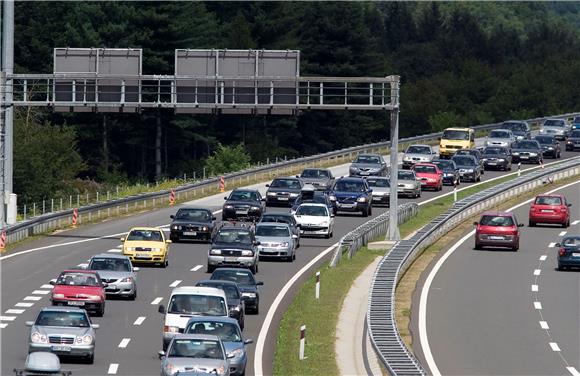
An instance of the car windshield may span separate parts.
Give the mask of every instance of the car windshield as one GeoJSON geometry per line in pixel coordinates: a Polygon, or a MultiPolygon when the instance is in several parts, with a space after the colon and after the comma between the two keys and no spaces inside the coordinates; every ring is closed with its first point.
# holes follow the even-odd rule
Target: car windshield
{"type": "Polygon", "coordinates": [[[302,172],[301,177],[306,178],[329,178],[330,176],[328,171],[327,170],[313,169],[307,169],[302,172]]]}
{"type": "Polygon", "coordinates": [[[377,164],[381,163],[380,159],[378,156],[368,155],[359,155],[355,161],[354,162],[354,163],[363,164],[377,164]]]}
{"type": "Polygon", "coordinates": [[[476,165],[476,161],[472,158],[470,158],[466,156],[455,156],[454,155],[453,160],[457,165],[466,166],[474,166],[476,165]]]}
{"type": "Polygon", "coordinates": [[[296,215],[315,216],[328,216],[328,212],[326,207],[321,206],[305,205],[300,205],[296,211],[296,215]]]}
{"type": "Polygon", "coordinates": [[[565,124],[563,120],[555,119],[549,119],[544,122],[543,126],[552,127],[564,127],[565,125],[565,124]]]}
{"type": "Polygon", "coordinates": [[[258,225],[256,229],[256,236],[273,237],[289,237],[290,235],[289,231],[287,226],[282,226],[262,225],[258,225]]]}
{"type": "Polygon", "coordinates": [[[215,242],[224,243],[251,244],[252,240],[250,231],[246,230],[238,229],[223,229],[218,232],[215,238],[215,242]]]}
{"type": "Polygon", "coordinates": [[[174,339],[168,352],[168,357],[184,357],[208,359],[224,359],[224,355],[219,342],[213,340],[197,339],[174,339]]]}
{"type": "Polygon", "coordinates": [[[229,195],[229,200],[238,201],[257,201],[258,199],[257,193],[253,191],[234,191],[229,195]]]}
{"type": "Polygon", "coordinates": [[[423,173],[434,174],[437,172],[435,167],[434,166],[420,165],[415,165],[414,168],[415,172],[418,173],[423,173]]]}
{"type": "Polygon", "coordinates": [[[449,140],[469,140],[469,132],[467,131],[453,130],[445,130],[443,133],[442,139],[449,140]]]}
{"type": "Polygon", "coordinates": [[[213,280],[217,279],[231,281],[243,285],[255,285],[255,279],[250,271],[242,270],[232,270],[218,269],[213,272],[211,279],[213,280]]]}
{"type": "Polygon", "coordinates": [[[205,321],[196,321],[186,328],[185,333],[190,334],[195,334],[214,335],[220,338],[224,342],[242,342],[242,337],[239,328],[236,324],[232,323],[225,322],[205,321]]]}
{"type": "Polygon", "coordinates": [[[294,224],[293,218],[290,216],[284,215],[280,215],[266,214],[264,215],[263,215],[260,221],[260,222],[273,223],[281,223],[294,224]]]}
{"type": "Polygon", "coordinates": [[[514,146],[514,148],[523,149],[539,149],[539,144],[535,141],[518,141],[514,146]]]}
{"type": "Polygon", "coordinates": [[[501,216],[487,215],[483,215],[480,221],[480,224],[486,226],[513,226],[514,222],[511,216],[501,216]]]}
{"type": "Polygon", "coordinates": [[[485,148],[483,154],[488,155],[492,155],[507,154],[507,152],[505,149],[501,148],[491,147],[487,147],[489,148],[485,148]]]}
{"type": "Polygon", "coordinates": [[[69,312],[47,311],[41,311],[34,325],[41,326],[47,326],[70,327],[89,327],[90,323],[87,316],[84,312],[69,312]]]}
{"type": "Polygon", "coordinates": [[[433,163],[437,165],[440,169],[444,169],[446,170],[451,169],[455,169],[455,165],[453,161],[446,161],[440,160],[442,161],[434,161],[433,163]]]}
{"type": "Polygon", "coordinates": [[[399,170],[397,175],[399,180],[415,180],[416,178],[414,173],[409,171],[403,171],[399,170]]]}
{"type": "Polygon", "coordinates": [[[310,193],[308,194],[302,193],[302,195],[297,198],[295,202],[295,204],[299,204],[303,202],[319,203],[326,204],[326,196],[323,194],[310,193]]]}
{"type": "Polygon", "coordinates": [[[554,138],[549,136],[536,136],[535,139],[539,144],[544,145],[549,144],[553,144],[554,142],[554,138]]]}
{"type": "Polygon", "coordinates": [[[366,189],[365,185],[362,181],[344,180],[339,180],[336,184],[334,188],[335,191],[350,192],[362,192],[366,191],[366,189]]]}
{"type": "Polygon", "coordinates": [[[561,205],[561,198],[559,197],[545,196],[541,196],[537,197],[534,203],[538,205],[561,205]]]}
{"type": "Polygon", "coordinates": [[[196,284],[198,285],[196,286],[208,287],[212,287],[220,289],[224,291],[228,300],[233,299],[240,299],[239,292],[238,294],[238,289],[234,286],[230,284],[228,284],[217,282],[200,282],[196,284]]]}
{"type": "Polygon", "coordinates": [[[60,275],[56,282],[57,285],[84,286],[100,286],[97,275],[93,273],[69,272],[67,272],[60,275]]]}
{"type": "Polygon", "coordinates": [[[511,122],[507,122],[502,125],[502,128],[507,129],[509,129],[513,131],[517,131],[521,132],[524,131],[524,132],[528,130],[527,126],[525,124],[521,123],[511,122]]]}
{"type": "Polygon", "coordinates": [[[377,179],[369,178],[371,179],[367,179],[367,183],[368,183],[370,187],[390,187],[390,184],[388,179],[377,179]]]}
{"type": "Polygon", "coordinates": [[[576,130],[575,130],[570,133],[570,137],[575,138],[580,138],[580,131],[576,130]]]}
{"type": "Polygon", "coordinates": [[[465,149],[461,150],[459,150],[454,154],[457,155],[472,155],[476,157],[477,157],[477,151],[473,150],[465,149]]]}
{"type": "Polygon", "coordinates": [[[501,139],[504,138],[508,138],[510,137],[510,133],[505,131],[497,130],[493,130],[495,131],[491,131],[489,135],[489,138],[497,138],[501,139]]]}
{"type": "Polygon", "coordinates": [[[406,153],[413,154],[431,154],[431,148],[428,146],[421,146],[411,145],[413,146],[409,146],[406,152],[406,153]]]}
{"type": "Polygon", "coordinates": [[[88,269],[93,270],[114,271],[127,272],[131,271],[131,265],[129,259],[119,258],[98,258],[94,257],[96,258],[92,258],[88,266],[88,269]]]}
{"type": "Polygon", "coordinates": [[[300,182],[296,179],[274,179],[270,185],[270,187],[275,188],[301,189],[299,188],[301,188],[300,182]]]}
{"type": "Polygon", "coordinates": [[[200,209],[179,209],[176,214],[175,219],[180,220],[192,221],[197,222],[207,222],[211,221],[212,215],[209,211],[200,209]]]}
{"type": "Polygon", "coordinates": [[[180,313],[201,315],[214,316],[227,316],[227,308],[224,299],[219,296],[200,295],[192,294],[178,294],[172,296],[168,308],[168,313],[173,313],[177,314],[180,313]]]}
{"type": "Polygon", "coordinates": [[[164,240],[160,231],[150,230],[132,230],[127,237],[126,241],[152,241],[159,242],[164,240]]]}
{"type": "Polygon", "coordinates": [[[580,246],[580,237],[568,237],[570,238],[565,238],[562,242],[563,245],[566,246],[580,246]]]}

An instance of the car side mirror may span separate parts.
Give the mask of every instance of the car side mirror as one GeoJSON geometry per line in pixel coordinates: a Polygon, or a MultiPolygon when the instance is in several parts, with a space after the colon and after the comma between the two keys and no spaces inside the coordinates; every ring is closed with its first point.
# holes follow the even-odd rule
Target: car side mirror
{"type": "Polygon", "coordinates": [[[335,216],[335,214],[331,213],[330,216],[332,218],[336,217],[335,216]]]}
{"type": "Polygon", "coordinates": [[[227,195],[225,198],[224,196],[224,200],[227,200],[228,199],[227,195]]]}
{"type": "Polygon", "coordinates": [[[170,219],[175,219],[175,216],[174,215],[170,215],[170,219]]]}
{"type": "Polygon", "coordinates": [[[473,224],[477,226],[478,224],[478,222],[473,222],[473,224]]]}
{"type": "Polygon", "coordinates": [[[296,175],[296,178],[300,178],[300,175],[296,175]]]}
{"type": "Polygon", "coordinates": [[[133,267],[133,271],[135,272],[139,272],[140,268],[138,267],[133,267]]]}
{"type": "Polygon", "coordinates": [[[30,327],[34,325],[34,321],[26,321],[25,324],[27,327],[30,327]]]}
{"type": "Polygon", "coordinates": [[[524,224],[523,223],[519,223],[518,226],[519,227],[524,227],[524,224]]]}
{"type": "Polygon", "coordinates": [[[253,339],[245,339],[244,342],[245,345],[253,343],[253,339]]]}
{"type": "Polygon", "coordinates": [[[571,207],[572,205],[573,204],[569,203],[568,202],[567,207],[571,207]]]}
{"type": "Polygon", "coordinates": [[[229,353],[227,355],[227,359],[231,359],[235,357],[235,354],[229,353]]]}
{"type": "Polygon", "coordinates": [[[254,241],[254,245],[259,246],[257,245],[261,245],[261,242],[259,241],[254,241]]]}
{"type": "Polygon", "coordinates": [[[441,141],[442,138],[441,137],[437,137],[437,140],[441,141]]]}
{"type": "Polygon", "coordinates": [[[266,198],[261,198],[261,200],[259,201],[265,202],[266,200],[266,198]]]}
{"type": "Polygon", "coordinates": [[[264,284],[264,282],[263,281],[260,281],[256,282],[256,285],[259,286],[263,286],[264,284]]]}
{"type": "Polygon", "coordinates": [[[54,285],[55,285],[57,280],[55,279],[51,279],[49,282],[49,284],[54,285]]]}
{"type": "Polygon", "coordinates": [[[91,324],[91,327],[96,330],[97,329],[101,328],[100,327],[100,325],[98,324],[91,324]]]}
{"type": "Polygon", "coordinates": [[[561,244],[560,243],[556,243],[555,246],[557,247],[561,247],[561,244]]]}
{"type": "Polygon", "coordinates": [[[270,187],[270,184],[266,184],[265,187],[270,187]]]}
{"type": "Polygon", "coordinates": [[[213,221],[217,220],[216,216],[212,216],[211,220],[212,218],[212,222],[213,221]]]}
{"type": "Polygon", "coordinates": [[[292,234],[292,238],[294,239],[298,239],[298,236],[294,234],[293,236],[292,234]]]}
{"type": "Polygon", "coordinates": [[[301,226],[300,222],[299,224],[298,222],[296,225],[297,228],[300,228],[301,226]]]}
{"type": "Polygon", "coordinates": [[[173,242],[172,241],[168,239],[169,240],[165,240],[165,243],[169,244],[173,242]]]}
{"type": "Polygon", "coordinates": [[[158,353],[158,355],[159,359],[163,359],[164,358],[166,354],[165,351],[161,350],[158,353]]]}
{"type": "Polygon", "coordinates": [[[120,239],[121,242],[125,242],[125,238],[123,237],[121,238],[120,239]]]}
{"type": "Polygon", "coordinates": [[[164,305],[159,305],[158,310],[159,313],[164,314],[166,313],[166,310],[164,305]]]}
{"type": "Polygon", "coordinates": [[[370,189],[366,192],[369,194],[371,194],[373,191],[374,190],[370,189]]]}

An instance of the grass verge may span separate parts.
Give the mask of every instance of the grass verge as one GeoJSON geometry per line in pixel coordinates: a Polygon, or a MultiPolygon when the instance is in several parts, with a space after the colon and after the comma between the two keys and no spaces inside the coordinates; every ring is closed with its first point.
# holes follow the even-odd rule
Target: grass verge
{"type": "Polygon", "coordinates": [[[342,304],[353,282],[367,266],[373,262],[377,256],[382,256],[385,251],[373,251],[363,247],[352,259],[341,263],[335,268],[329,268],[327,263],[320,269],[321,275],[320,300],[315,300],[315,279],[314,275],[305,282],[300,289],[282,318],[278,332],[274,364],[274,375],[339,375],[339,371],[335,356],[335,348],[336,326],[342,304]],[[301,325],[306,325],[306,333],[305,360],[298,360],[299,348],[299,334],[301,325]]]}

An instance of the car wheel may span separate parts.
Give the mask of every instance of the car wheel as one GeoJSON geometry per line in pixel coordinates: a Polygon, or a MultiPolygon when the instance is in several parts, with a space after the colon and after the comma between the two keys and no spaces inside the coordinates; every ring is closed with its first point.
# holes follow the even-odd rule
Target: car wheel
{"type": "Polygon", "coordinates": [[[105,308],[105,304],[103,303],[99,308],[97,312],[96,311],[96,316],[98,317],[102,317],[104,316],[105,308]]]}
{"type": "Polygon", "coordinates": [[[257,301],[256,306],[253,311],[253,314],[258,315],[259,313],[259,301],[257,301]]]}
{"type": "Polygon", "coordinates": [[[296,260],[296,255],[294,252],[292,256],[292,261],[296,260]]]}
{"type": "Polygon", "coordinates": [[[94,353],[92,353],[92,354],[86,357],[85,360],[87,364],[93,364],[94,362],[94,353]]]}
{"type": "Polygon", "coordinates": [[[137,291],[135,287],[134,292],[132,295],[130,295],[129,299],[133,301],[136,300],[137,296],[137,291]]]}
{"type": "Polygon", "coordinates": [[[169,262],[167,257],[162,265],[163,268],[165,268],[169,266],[169,262]]]}
{"type": "Polygon", "coordinates": [[[207,267],[206,269],[207,273],[213,273],[214,269],[215,271],[215,266],[208,264],[207,263],[207,267]]]}
{"type": "Polygon", "coordinates": [[[528,225],[530,226],[528,227],[535,227],[536,225],[536,223],[530,220],[528,225]]]}
{"type": "Polygon", "coordinates": [[[557,269],[557,270],[562,271],[566,269],[559,263],[558,262],[557,269]]]}
{"type": "Polygon", "coordinates": [[[511,249],[515,252],[517,252],[519,250],[519,244],[517,245],[511,249]]]}
{"type": "Polygon", "coordinates": [[[362,213],[362,217],[368,217],[368,209],[364,209],[361,213],[362,213]]]}
{"type": "Polygon", "coordinates": [[[511,163],[508,167],[508,171],[511,171],[512,169],[512,167],[511,163]]]}
{"type": "Polygon", "coordinates": [[[257,264],[254,264],[254,265],[250,267],[250,269],[253,274],[257,274],[258,272],[258,268],[257,264]]]}
{"type": "Polygon", "coordinates": [[[475,243],[474,248],[476,250],[480,250],[483,248],[477,243],[475,243]]]}
{"type": "Polygon", "coordinates": [[[567,221],[561,224],[562,229],[563,228],[567,228],[568,226],[568,222],[567,221]]]}

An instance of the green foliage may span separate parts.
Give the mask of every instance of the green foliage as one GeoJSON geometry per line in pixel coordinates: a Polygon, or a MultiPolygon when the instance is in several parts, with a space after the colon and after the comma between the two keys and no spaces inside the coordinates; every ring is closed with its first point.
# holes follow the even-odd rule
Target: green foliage
{"type": "Polygon", "coordinates": [[[448,112],[438,112],[430,116],[428,121],[432,128],[433,132],[441,131],[449,127],[461,127],[466,126],[461,116],[452,111],[448,112]]]}
{"type": "Polygon", "coordinates": [[[209,175],[216,175],[241,170],[250,167],[250,157],[245,150],[244,145],[240,144],[233,146],[226,146],[219,143],[216,150],[206,161],[206,165],[209,175]]]}

